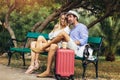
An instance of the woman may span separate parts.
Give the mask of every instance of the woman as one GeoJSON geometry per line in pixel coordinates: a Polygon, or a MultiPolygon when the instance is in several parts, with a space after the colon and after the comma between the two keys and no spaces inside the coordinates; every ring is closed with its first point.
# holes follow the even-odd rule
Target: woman
{"type": "MultiPolygon", "coordinates": [[[[29,67],[25,73],[30,74],[34,72],[35,69],[36,71],[39,67],[39,60],[38,59],[40,51],[39,49],[45,44],[46,44],[50,41],[49,40],[47,41],[43,36],[39,36],[37,40],[38,41],[35,41],[31,42],[31,63],[29,67]]],[[[66,13],[61,13],[59,22],[55,25],[53,30],[49,33],[49,38],[52,39],[57,36],[60,32],[64,30],[65,32],[69,34],[70,30],[68,26],[67,20],[66,17],[66,13]]],[[[58,43],[58,46],[61,47],[61,43],[58,43]]],[[[46,49],[45,50],[45,51],[49,51],[49,48],[48,48],[46,49]]]]}

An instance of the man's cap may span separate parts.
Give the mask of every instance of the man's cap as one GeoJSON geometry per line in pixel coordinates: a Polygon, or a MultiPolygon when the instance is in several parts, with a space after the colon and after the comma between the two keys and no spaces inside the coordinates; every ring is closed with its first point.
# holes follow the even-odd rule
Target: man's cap
{"type": "Polygon", "coordinates": [[[70,14],[75,15],[79,20],[79,16],[77,12],[72,10],[71,10],[66,14],[68,15],[70,14]]]}

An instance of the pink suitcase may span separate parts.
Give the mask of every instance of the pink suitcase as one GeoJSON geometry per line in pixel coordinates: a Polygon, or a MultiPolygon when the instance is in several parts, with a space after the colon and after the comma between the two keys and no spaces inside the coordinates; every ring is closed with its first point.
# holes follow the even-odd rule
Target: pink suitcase
{"type": "Polygon", "coordinates": [[[73,50],[67,49],[58,49],[56,55],[55,68],[55,76],[57,80],[62,80],[59,78],[65,78],[63,77],[67,78],[65,77],[72,79],[70,80],[74,80],[73,75],[74,77],[74,55],[75,55],[73,50]]]}

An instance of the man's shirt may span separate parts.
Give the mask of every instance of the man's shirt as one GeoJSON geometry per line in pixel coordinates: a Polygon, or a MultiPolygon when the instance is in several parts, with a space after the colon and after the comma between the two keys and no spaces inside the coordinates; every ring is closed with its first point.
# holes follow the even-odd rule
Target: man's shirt
{"type": "Polygon", "coordinates": [[[82,46],[87,43],[88,37],[88,29],[87,28],[84,24],[78,23],[78,24],[74,26],[74,27],[70,32],[70,36],[73,41],[80,41],[80,45],[78,46],[82,46]]]}

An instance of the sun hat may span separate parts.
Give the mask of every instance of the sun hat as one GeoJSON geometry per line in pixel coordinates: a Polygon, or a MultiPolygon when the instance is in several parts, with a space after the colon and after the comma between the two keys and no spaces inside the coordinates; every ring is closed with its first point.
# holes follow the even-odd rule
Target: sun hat
{"type": "Polygon", "coordinates": [[[67,15],[71,14],[74,15],[79,19],[79,16],[77,12],[72,10],[71,10],[69,11],[68,11],[67,15]]]}

